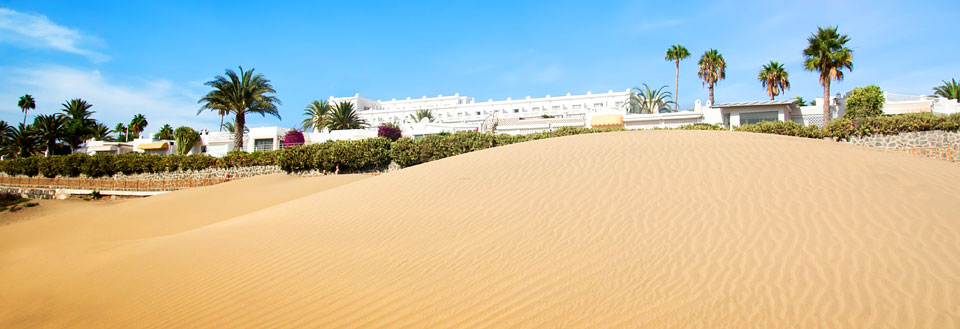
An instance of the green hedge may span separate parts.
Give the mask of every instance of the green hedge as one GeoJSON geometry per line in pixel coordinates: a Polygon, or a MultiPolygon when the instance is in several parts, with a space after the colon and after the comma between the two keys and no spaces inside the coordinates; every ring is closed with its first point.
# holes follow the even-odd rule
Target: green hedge
{"type": "Polygon", "coordinates": [[[349,141],[328,141],[324,143],[290,147],[280,150],[276,156],[277,162],[281,169],[289,173],[316,170],[334,171],[338,168],[345,172],[355,172],[386,167],[391,161],[390,155],[391,143],[387,138],[378,137],[361,140],[349,141]]]}
{"type": "Polygon", "coordinates": [[[12,176],[20,175],[31,176],[42,175],[49,178],[56,177],[77,177],[82,174],[93,178],[113,176],[118,173],[130,174],[167,172],[185,170],[199,170],[216,167],[217,159],[208,155],[190,155],[186,156],[174,155],[153,155],[137,153],[127,153],[122,155],[100,154],[91,156],[86,154],[74,154],[63,156],[37,157],[29,157],[0,161],[0,171],[12,176]]]}
{"type": "Polygon", "coordinates": [[[805,127],[791,121],[783,122],[779,121],[771,122],[763,122],[739,126],[735,130],[740,131],[775,134],[811,138],[831,137],[837,140],[844,140],[854,136],[868,136],[878,134],[895,134],[907,132],[929,131],[934,130],[957,131],[960,127],[960,112],[949,115],[941,115],[929,113],[912,113],[910,114],[857,118],[853,119],[845,118],[834,119],[828,123],[826,127],[809,126],[805,127]]]}

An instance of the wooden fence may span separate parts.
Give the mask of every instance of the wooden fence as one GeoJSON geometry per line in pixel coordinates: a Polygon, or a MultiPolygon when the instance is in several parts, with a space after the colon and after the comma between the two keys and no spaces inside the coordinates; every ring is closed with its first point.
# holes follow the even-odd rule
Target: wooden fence
{"type": "Polygon", "coordinates": [[[950,145],[946,146],[921,148],[913,148],[894,150],[892,151],[912,154],[951,162],[956,162],[960,161],[960,145],[950,145]]]}
{"type": "Polygon", "coordinates": [[[180,189],[213,185],[233,180],[230,178],[177,179],[159,180],[125,180],[103,179],[63,178],[28,177],[0,177],[0,186],[27,188],[77,189],[104,191],[171,191],[180,189]]]}

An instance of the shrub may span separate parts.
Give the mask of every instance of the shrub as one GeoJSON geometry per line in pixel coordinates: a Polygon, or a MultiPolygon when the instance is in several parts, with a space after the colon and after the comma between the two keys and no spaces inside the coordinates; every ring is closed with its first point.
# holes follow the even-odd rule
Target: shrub
{"type": "Polygon", "coordinates": [[[116,156],[116,171],[128,175],[137,174],[151,171],[146,161],[144,161],[147,155],[136,152],[131,152],[116,156]]]}
{"type": "Polygon", "coordinates": [[[198,132],[191,128],[185,126],[181,126],[175,130],[173,134],[176,141],[178,155],[185,155],[191,151],[194,147],[196,143],[200,140],[200,136],[198,132]]]}
{"type": "Polygon", "coordinates": [[[216,160],[216,166],[222,168],[232,168],[254,166],[262,166],[277,165],[277,154],[281,151],[269,151],[263,152],[257,151],[252,153],[248,153],[243,151],[231,151],[226,155],[216,160]]]}
{"type": "Polygon", "coordinates": [[[217,159],[215,157],[205,154],[190,154],[192,155],[183,156],[179,165],[179,170],[192,170],[196,171],[214,167],[217,159]]]}
{"type": "Polygon", "coordinates": [[[3,171],[7,174],[13,176],[19,175],[32,176],[36,176],[39,172],[39,157],[25,157],[23,158],[17,158],[10,160],[3,161],[4,163],[3,171]]]}
{"type": "Polygon", "coordinates": [[[47,157],[38,159],[38,170],[41,175],[48,178],[52,178],[57,176],[60,172],[65,162],[64,156],[51,156],[47,157]]]}
{"type": "Polygon", "coordinates": [[[291,130],[284,135],[283,142],[285,147],[297,146],[302,145],[306,142],[302,132],[297,130],[291,130]]]}
{"type": "Polygon", "coordinates": [[[279,150],[277,156],[277,163],[281,169],[289,173],[307,171],[314,169],[317,167],[314,160],[314,154],[319,152],[322,144],[314,144],[310,145],[296,146],[279,150]]]}
{"type": "MultiPolygon", "coordinates": [[[[400,138],[391,144],[390,151],[390,158],[395,162],[402,167],[406,167],[416,165],[422,163],[420,155],[420,150],[419,143],[411,138],[400,138]]],[[[500,135],[496,137],[507,136],[508,135],[500,135]]]]}
{"type": "Polygon", "coordinates": [[[818,127],[813,125],[805,127],[802,125],[792,121],[765,121],[754,124],[748,124],[735,127],[735,131],[740,131],[758,133],[776,134],[781,135],[810,138],[823,138],[823,131],[818,127]]]}
{"type": "Polygon", "coordinates": [[[393,124],[389,123],[383,123],[378,128],[378,137],[388,138],[391,141],[396,141],[402,137],[402,132],[400,128],[393,124]]]}
{"type": "Polygon", "coordinates": [[[860,118],[876,117],[883,114],[882,109],[885,99],[883,92],[877,85],[870,85],[869,86],[854,89],[846,100],[846,106],[843,118],[853,119],[860,118]]]}
{"type": "Polygon", "coordinates": [[[89,177],[94,178],[109,176],[113,176],[116,172],[116,156],[108,154],[97,154],[89,157],[81,166],[81,172],[89,177]]]}

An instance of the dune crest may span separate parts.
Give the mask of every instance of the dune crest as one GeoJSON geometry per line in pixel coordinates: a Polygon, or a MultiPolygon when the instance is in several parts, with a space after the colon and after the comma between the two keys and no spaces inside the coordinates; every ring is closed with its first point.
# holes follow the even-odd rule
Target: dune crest
{"type": "Polygon", "coordinates": [[[74,241],[76,249],[66,257],[62,248],[36,251],[37,257],[0,260],[0,327],[235,327],[396,328],[400,327],[675,328],[945,328],[960,327],[960,168],[955,164],[813,140],[768,135],[709,131],[639,131],[572,136],[511,145],[462,155],[343,185],[193,229],[121,240],[74,241]]]}

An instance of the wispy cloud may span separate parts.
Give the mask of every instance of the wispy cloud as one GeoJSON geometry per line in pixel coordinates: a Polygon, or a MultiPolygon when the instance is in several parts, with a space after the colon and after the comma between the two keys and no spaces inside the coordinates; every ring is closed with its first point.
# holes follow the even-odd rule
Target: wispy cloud
{"type": "MultiPolygon", "coordinates": [[[[0,77],[5,77],[0,83],[0,99],[15,99],[25,92],[31,93],[37,100],[37,111],[30,114],[58,112],[63,102],[73,98],[82,98],[92,104],[96,119],[111,126],[118,122],[128,122],[136,112],[144,114],[150,123],[147,130],[151,131],[163,124],[170,124],[174,126],[185,125],[197,128],[215,129],[220,119],[213,114],[197,116],[198,105],[197,100],[202,92],[202,86],[178,87],[178,84],[163,79],[145,80],[138,83],[124,83],[108,77],[96,70],[84,70],[59,66],[51,66],[25,69],[0,67],[0,77]]],[[[10,102],[0,103],[0,115],[9,120],[17,122],[22,119],[22,112],[10,102]]]]}
{"type": "Polygon", "coordinates": [[[0,41],[17,46],[24,46],[33,48],[50,49],[84,56],[95,62],[107,61],[108,56],[84,47],[91,43],[96,43],[97,39],[81,32],[55,23],[43,15],[35,15],[17,12],[6,8],[0,8],[0,41]]]}

